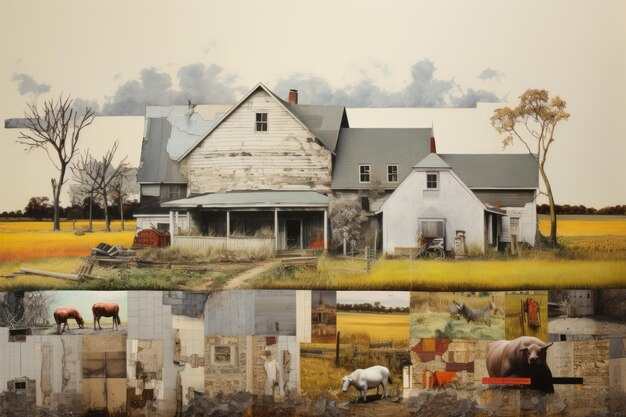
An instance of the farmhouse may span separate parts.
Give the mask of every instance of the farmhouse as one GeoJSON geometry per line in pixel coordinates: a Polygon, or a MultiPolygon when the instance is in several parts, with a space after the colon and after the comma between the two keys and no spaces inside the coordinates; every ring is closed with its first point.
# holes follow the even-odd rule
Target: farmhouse
{"type": "Polygon", "coordinates": [[[357,199],[369,218],[365,229],[374,233],[378,248],[393,254],[397,248],[416,248],[418,233],[444,238],[446,249],[451,249],[458,230],[465,231],[467,243],[482,249],[515,239],[533,244],[536,225],[534,199],[537,188],[537,167],[531,155],[437,155],[432,128],[356,128],[350,126],[346,109],[342,106],[308,105],[298,104],[298,90],[290,90],[288,100],[281,99],[262,84],[258,84],[235,105],[151,106],[147,108],[142,160],[138,176],[141,187],[141,208],[137,217],[139,230],[153,227],[170,231],[172,245],[181,247],[282,251],[330,248],[329,205],[336,198],[357,199]]]}

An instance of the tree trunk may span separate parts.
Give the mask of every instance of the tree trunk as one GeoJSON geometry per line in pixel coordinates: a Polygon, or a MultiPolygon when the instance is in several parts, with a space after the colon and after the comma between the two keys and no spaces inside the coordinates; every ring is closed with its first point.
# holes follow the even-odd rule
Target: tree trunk
{"type": "Polygon", "coordinates": [[[89,208],[89,216],[88,231],[90,231],[90,233],[93,229],[93,217],[92,213],[93,207],[93,193],[90,193],[89,208]]]}
{"type": "Polygon", "coordinates": [[[53,193],[53,231],[60,231],[59,205],[60,189],[57,185],[58,184],[54,178],[52,177],[51,182],[53,193]]]}
{"type": "Polygon", "coordinates": [[[104,215],[105,213],[105,229],[106,233],[111,231],[110,226],[110,220],[108,208],[107,194],[105,189],[103,193],[104,215]]]}
{"type": "Polygon", "coordinates": [[[549,240],[553,245],[557,246],[557,220],[555,208],[555,204],[553,195],[550,184],[542,164],[540,165],[539,170],[541,176],[545,186],[546,186],[546,193],[548,197],[550,210],[550,220],[551,224],[549,240]]]}
{"type": "Polygon", "coordinates": [[[124,216],[123,199],[120,193],[119,205],[120,203],[120,226],[122,231],[125,231],[124,220],[124,216]]]}

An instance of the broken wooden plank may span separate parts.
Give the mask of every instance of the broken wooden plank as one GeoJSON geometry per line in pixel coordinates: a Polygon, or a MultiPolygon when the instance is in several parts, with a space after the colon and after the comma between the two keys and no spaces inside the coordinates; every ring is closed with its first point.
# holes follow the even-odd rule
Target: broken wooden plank
{"type": "Polygon", "coordinates": [[[56,272],[27,268],[21,267],[20,271],[27,274],[46,276],[51,277],[75,281],[79,280],[79,274],[72,274],[56,272]]]}

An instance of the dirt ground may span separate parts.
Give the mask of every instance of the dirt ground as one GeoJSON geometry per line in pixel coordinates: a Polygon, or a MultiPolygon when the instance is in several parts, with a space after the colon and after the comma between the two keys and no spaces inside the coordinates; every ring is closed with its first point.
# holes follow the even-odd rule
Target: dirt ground
{"type": "Polygon", "coordinates": [[[601,316],[588,316],[590,317],[572,318],[556,318],[548,320],[548,330],[549,334],[582,335],[605,336],[621,336],[626,337],[626,322],[608,318],[601,316]]]}
{"type": "MultiPolygon", "coordinates": [[[[85,323],[84,328],[80,329],[76,323],[72,321],[69,325],[69,331],[66,327],[66,331],[61,334],[66,335],[103,335],[107,334],[126,335],[128,330],[126,324],[119,325],[119,330],[112,330],[112,325],[110,321],[105,323],[101,321],[102,330],[94,330],[93,324],[85,323]]],[[[33,335],[58,335],[56,325],[45,328],[35,328],[31,329],[33,335]]]]}

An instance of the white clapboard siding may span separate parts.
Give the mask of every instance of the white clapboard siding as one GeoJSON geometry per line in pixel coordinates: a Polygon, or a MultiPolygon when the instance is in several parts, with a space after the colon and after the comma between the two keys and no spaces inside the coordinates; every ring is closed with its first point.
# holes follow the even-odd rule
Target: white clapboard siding
{"type": "Polygon", "coordinates": [[[207,249],[227,250],[231,251],[262,250],[267,250],[271,251],[275,250],[274,238],[238,237],[232,237],[228,238],[224,237],[187,236],[174,236],[172,239],[172,246],[181,248],[202,250],[207,249]]]}
{"type": "Polygon", "coordinates": [[[310,290],[296,290],[297,322],[297,341],[303,343],[311,343],[311,330],[312,326],[311,319],[311,311],[312,307],[311,292],[310,290]]]}
{"type": "Polygon", "coordinates": [[[501,242],[511,242],[510,231],[510,218],[515,217],[519,218],[519,232],[518,241],[522,242],[523,241],[528,243],[534,245],[537,226],[536,208],[534,203],[528,203],[522,208],[516,207],[506,208],[507,216],[503,217],[502,222],[501,242]]]}
{"type": "Polygon", "coordinates": [[[192,151],[183,163],[183,170],[188,170],[189,186],[189,193],[201,193],[237,190],[272,189],[293,188],[294,184],[300,188],[313,188],[317,185],[329,186],[331,179],[331,152],[315,140],[311,132],[307,130],[288,112],[262,89],[253,94],[192,151]],[[255,132],[255,121],[256,113],[268,113],[268,132],[255,132]]]}

